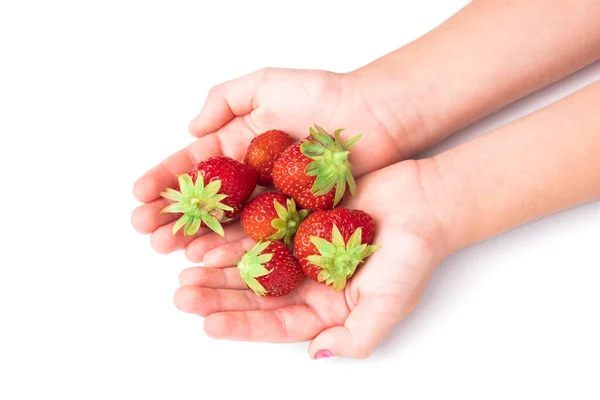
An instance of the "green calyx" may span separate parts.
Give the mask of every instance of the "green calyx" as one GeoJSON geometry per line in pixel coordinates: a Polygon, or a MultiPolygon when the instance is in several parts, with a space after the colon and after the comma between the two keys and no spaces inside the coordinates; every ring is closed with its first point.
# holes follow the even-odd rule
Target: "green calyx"
{"type": "Polygon", "coordinates": [[[242,258],[237,265],[242,279],[247,287],[254,291],[258,295],[263,296],[267,293],[266,289],[260,284],[256,278],[267,275],[272,272],[264,268],[264,264],[272,260],[274,254],[260,254],[270,245],[271,241],[266,241],[257,243],[251,250],[245,252],[242,258]]]}
{"type": "Polygon", "coordinates": [[[202,222],[219,235],[224,236],[224,231],[220,223],[228,220],[225,216],[225,211],[233,211],[233,208],[220,202],[225,199],[228,195],[218,193],[221,186],[221,180],[214,180],[205,186],[203,177],[199,172],[195,184],[189,174],[183,174],[178,177],[180,191],[168,188],[160,196],[176,202],[162,209],[161,213],[183,213],[183,215],[175,224],[173,228],[173,234],[183,227],[184,235],[193,235],[198,232],[202,222]]]}
{"type": "Polygon", "coordinates": [[[330,242],[322,238],[314,236],[310,238],[311,242],[316,246],[321,255],[312,255],[307,257],[307,261],[317,266],[322,268],[318,276],[318,282],[324,282],[328,285],[333,283],[333,289],[337,291],[344,289],[346,282],[355,272],[358,266],[369,256],[379,249],[380,245],[373,245],[361,244],[362,236],[362,228],[357,228],[346,244],[335,223],[332,232],[332,241],[330,242]]]}
{"type": "Polygon", "coordinates": [[[340,202],[345,192],[347,186],[354,197],[356,190],[356,184],[352,174],[352,166],[348,159],[350,149],[361,139],[362,133],[351,138],[344,143],[339,135],[344,129],[335,130],[333,139],[323,128],[315,124],[314,127],[309,129],[310,135],[315,142],[308,141],[302,144],[300,149],[303,154],[313,160],[305,169],[305,173],[310,176],[316,176],[316,179],[311,189],[312,194],[316,196],[321,196],[326,194],[336,187],[335,193],[334,206],[340,202]]]}
{"type": "Polygon", "coordinates": [[[296,232],[301,222],[305,219],[309,212],[310,211],[302,209],[297,212],[296,204],[293,199],[288,199],[286,204],[287,208],[285,207],[276,200],[274,202],[275,209],[279,218],[272,220],[271,225],[278,231],[267,239],[276,240],[283,240],[285,245],[289,247],[291,239],[296,232]]]}

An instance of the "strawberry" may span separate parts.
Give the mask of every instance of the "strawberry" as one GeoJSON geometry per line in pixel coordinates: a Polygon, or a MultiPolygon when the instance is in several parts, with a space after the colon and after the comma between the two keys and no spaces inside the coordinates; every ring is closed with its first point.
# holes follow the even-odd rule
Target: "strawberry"
{"type": "Polygon", "coordinates": [[[278,192],[267,192],[256,197],[247,204],[241,214],[241,222],[244,230],[249,237],[255,240],[283,240],[286,246],[288,246],[299,225],[308,214],[308,210],[301,210],[297,211],[295,201],[278,192]]]}
{"type": "Polygon", "coordinates": [[[356,186],[352,173],[352,166],[348,159],[349,151],[358,141],[362,137],[362,133],[351,138],[344,143],[341,139],[340,134],[343,130],[339,129],[334,132],[334,136],[330,135],[322,128],[315,124],[314,128],[309,128],[310,136],[286,149],[282,155],[275,161],[272,174],[274,184],[277,189],[287,195],[292,196],[301,207],[310,210],[331,209],[341,201],[347,186],[354,197],[356,186]]]}
{"type": "Polygon", "coordinates": [[[183,213],[182,217],[174,224],[173,235],[182,227],[184,227],[184,235],[194,235],[201,226],[209,228],[224,237],[224,233],[221,223],[229,221],[235,216],[239,214],[256,187],[257,177],[256,171],[242,163],[228,157],[216,156],[201,162],[188,174],[178,176],[179,187],[177,191],[168,187],[160,196],[176,202],[162,209],[162,213],[183,213]]]}
{"type": "Polygon", "coordinates": [[[379,249],[379,245],[371,245],[374,235],[374,222],[371,216],[363,211],[339,207],[332,210],[323,210],[315,211],[302,222],[296,233],[294,244],[294,249],[304,273],[311,278],[328,285],[333,283],[333,289],[337,291],[341,290],[345,287],[347,279],[353,276],[358,266],[369,256],[379,249]]]}
{"type": "Polygon", "coordinates": [[[237,265],[241,276],[246,286],[261,296],[279,296],[284,295],[292,291],[299,283],[304,276],[297,259],[292,254],[288,248],[280,242],[276,241],[268,241],[264,242],[260,242],[250,250],[246,252],[237,265]]]}
{"type": "Polygon", "coordinates": [[[258,181],[258,185],[263,186],[272,186],[273,182],[271,174],[275,160],[295,141],[286,132],[279,130],[270,130],[259,135],[252,140],[249,145],[245,156],[244,163],[249,166],[257,170],[259,176],[258,181]]]}

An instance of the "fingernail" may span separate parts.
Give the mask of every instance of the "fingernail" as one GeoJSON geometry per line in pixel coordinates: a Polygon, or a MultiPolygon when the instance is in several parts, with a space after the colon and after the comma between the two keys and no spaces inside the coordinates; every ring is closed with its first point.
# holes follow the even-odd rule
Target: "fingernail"
{"type": "Polygon", "coordinates": [[[314,359],[321,359],[326,358],[334,356],[333,355],[330,351],[326,350],[319,350],[315,355],[314,359]]]}

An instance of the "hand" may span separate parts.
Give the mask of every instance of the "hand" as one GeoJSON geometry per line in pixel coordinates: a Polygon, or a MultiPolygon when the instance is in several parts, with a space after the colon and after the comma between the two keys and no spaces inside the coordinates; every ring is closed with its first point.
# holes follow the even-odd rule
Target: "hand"
{"type": "Polygon", "coordinates": [[[204,329],[210,337],[237,340],[275,342],[312,341],[309,347],[309,356],[314,357],[327,351],[336,356],[363,358],[369,355],[400,320],[413,310],[433,270],[446,255],[445,239],[440,228],[438,212],[445,208],[436,206],[443,197],[432,192],[443,186],[436,181],[435,166],[426,161],[406,161],[367,175],[358,180],[358,193],[356,199],[349,199],[344,206],[365,210],[372,215],[376,223],[375,244],[381,245],[381,249],[368,258],[342,291],[336,293],[331,287],[307,278],[290,294],[280,297],[259,297],[245,287],[235,266],[245,249],[251,248],[255,243],[249,237],[211,249],[204,257],[205,266],[186,269],[180,275],[180,287],[173,296],[177,307],[183,311],[205,316],[204,329]]]}
{"type": "MultiPolygon", "coordinates": [[[[346,128],[342,135],[345,139],[361,132],[364,136],[353,150],[351,157],[357,177],[395,162],[409,152],[407,135],[401,135],[408,118],[401,124],[390,108],[372,91],[372,84],[354,74],[337,74],[323,71],[305,70],[265,69],[219,85],[212,89],[201,112],[190,124],[190,132],[199,139],[165,160],[138,180],[133,189],[137,199],[144,203],[133,212],[132,225],[143,234],[152,233],[151,243],[155,250],[161,253],[168,253],[188,247],[186,254],[194,254],[190,261],[201,262],[202,248],[210,247],[210,243],[221,243],[218,236],[203,228],[194,236],[172,235],[172,225],[177,216],[173,214],[160,214],[160,210],[169,203],[158,195],[165,189],[176,185],[176,175],[189,172],[196,163],[211,156],[225,155],[241,161],[249,142],[254,136],[267,130],[276,128],[286,131],[298,139],[308,136],[308,128],[315,122],[330,131],[340,128],[346,128]],[[193,239],[205,236],[199,243],[193,239]]],[[[240,228],[229,228],[226,238],[239,239],[240,228]]]]}

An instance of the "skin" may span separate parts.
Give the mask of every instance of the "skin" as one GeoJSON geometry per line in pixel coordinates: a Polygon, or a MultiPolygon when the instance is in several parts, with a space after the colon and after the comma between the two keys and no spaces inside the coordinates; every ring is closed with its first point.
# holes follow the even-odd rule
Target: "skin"
{"type": "Polygon", "coordinates": [[[181,274],[182,287],[175,294],[176,305],[184,311],[206,316],[205,329],[210,336],[240,340],[291,341],[312,339],[309,355],[325,349],[338,356],[360,358],[368,356],[399,320],[412,311],[434,267],[452,251],[543,215],[597,198],[597,162],[586,151],[600,152],[597,143],[598,122],[588,104],[598,104],[598,88],[586,89],[583,99],[555,105],[553,111],[534,115],[432,159],[400,162],[474,121],[593,62],[600,57],[600,3],[587,0],[562,1],[556,0],[484,0],[473,2],[432,31],[413,42],[349,74],[309,70],[264,69],[213,87],[200,114],[190,124],[190,132],[198,139],[143,175],[134,186],[134,194],[143,204],[132,213],[132,224],[140,233],[151,234],[151,244],[160,254],[184,249],[191,262],[203,261],[206,267],[188,269],[181,274]],[[358,195],[344,205],[368,210],[379,224],[376,242],[382,246],[357,273],[343,293],[335,293],[323,285],[308,280],[294,293],[279,299],[257,299],[244,289],[231,266],[252,243],[237,223],[225,227],[225,238],[202,229],[193,238],[170,234],[175,216],[158,213],[168,203],[158,197],[163,188],[175,185],[176,175],[189,171],[197,161],[221,154],[241,160],[251,138],[271,128],[283,129],[299,140],[313,122],[331,131],[343,126],[345,139],[359,132],[366,134],[350,155],[358,178],[358,195]],[[451,224],[461,224],[464,237],[449,233],[451,224]],[[553,171],[554,182],[544,189],[547,170],[553,171]],[[579,140],[584,140],[586,147],[578,147],[579,140]]]}

